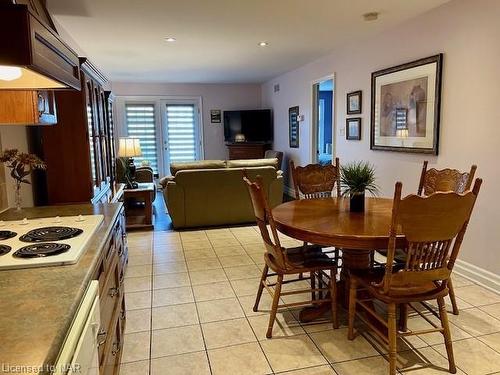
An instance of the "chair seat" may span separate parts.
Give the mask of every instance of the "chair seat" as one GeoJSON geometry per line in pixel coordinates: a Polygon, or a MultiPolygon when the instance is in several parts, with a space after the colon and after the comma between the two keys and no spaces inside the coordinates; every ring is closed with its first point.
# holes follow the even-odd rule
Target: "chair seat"
{"type": "Polygon", "coordinates": [[[435,299],[441,297],[448,295],[448,289],[440,284],[429,282],[424,284],[414,285],[408,284],[403,287],[391,288],[388,293],[384,293],[383,286],[378,286],[383,280],[385,272],[385,267],[373,267],[369,269],[350,270],[350,278],[355,280],[361,286],[365,288],[375,297],[385,302],[395,302],[402,303],[417,302],[435,299]]]}
{"type": "Polygon", "coordinates": [[[331,269],[336,268],[336,262],[335,258],[330,258],[327,254],[322,252],[322,247],[315,245],[309,245],[306,247],[301,246],[299,247],[287,248],[286,252],[288,259],[288,266],[286,270],[282,269],[275,263],[271,257],[266,254],[265,258],[268,265],[274,271],[278,273],[288,274],[303,273],[320,270],[331,269]]]}

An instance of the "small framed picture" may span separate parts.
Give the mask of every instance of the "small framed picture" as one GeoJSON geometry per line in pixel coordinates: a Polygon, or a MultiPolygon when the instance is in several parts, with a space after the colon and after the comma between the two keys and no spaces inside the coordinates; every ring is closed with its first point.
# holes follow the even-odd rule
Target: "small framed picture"
{"type": "Polygon", "coordinates": [[[300,107],[296,106],[294,107],[290,107],[289,110],[289,147],[292,148],[299,148],[299,116],[300,116],[299,112],[299,108],[300,107]]]}
{"type": "Polygon", "coordinates": [[[363,91],[359,90],[357,91],[351,92],[347,94],[347,114],[350,115],[357,114],[361,114],[362,110],[362,92],[363,91]]]}
{"type": "Polygon", "coordinates": [[[346,139],[349,140],[361,140],[361,118],[357,117],[355,118],[347,118],[346,121],[346,139]]]}
{"type": "Polygon", "coordinates": [[[211,110],[210,113],[211,119],[211,123],[221,123],[221,110],[211,110]]]}

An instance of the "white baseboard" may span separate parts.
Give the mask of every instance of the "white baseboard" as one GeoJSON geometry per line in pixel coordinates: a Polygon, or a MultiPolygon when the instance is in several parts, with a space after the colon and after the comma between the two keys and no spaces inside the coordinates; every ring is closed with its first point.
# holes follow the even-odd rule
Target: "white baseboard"
{"type": "Polygon", "coordinates": [[[454,268],[454,272],[498,294],[500,294],[500,275],[498,275],[486,270],[464,261],[460,260],[456,260],[454,268]]]}

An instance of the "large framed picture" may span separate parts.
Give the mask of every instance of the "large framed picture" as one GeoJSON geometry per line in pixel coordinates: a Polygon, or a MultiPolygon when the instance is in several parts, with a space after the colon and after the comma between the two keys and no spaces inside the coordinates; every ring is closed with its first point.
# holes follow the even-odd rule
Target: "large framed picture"
{"type": "Polygon", "coordinates": [[[299,148],[299,108],[300,107],[297,106],[289,108],[289,147],[292,148],[299,148]]]}
{"type": "Polygon", "coordinates": [[[371,104],[371,149],[406,152],[438,154],[440,115],[442,64],[443,54],[433,56],[372,73],[371,88],[372,93],[371,104]]]}

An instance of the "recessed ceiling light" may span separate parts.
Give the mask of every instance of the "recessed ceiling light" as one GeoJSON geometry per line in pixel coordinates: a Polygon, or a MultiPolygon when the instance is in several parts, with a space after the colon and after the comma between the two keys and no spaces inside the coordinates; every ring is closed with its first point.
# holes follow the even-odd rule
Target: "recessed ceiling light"
{"type": "Polygon", "coordinates": [[[365,21],[374,21],[378,19],[379,13],[380,12],[370,12],[363,14],[363,17],[365,21]]]}
{"type": "Polygon", "coordinates": [[[265,47],[269,45],[269,43],[265,41],[262,41],[257,44],[261,47],[265,47]]]}
{"type": "Polygon", "coordinates": [[[176,42],[176,38],[174,37],[166,37],[165,40],[167,42],[176,42]]]}

